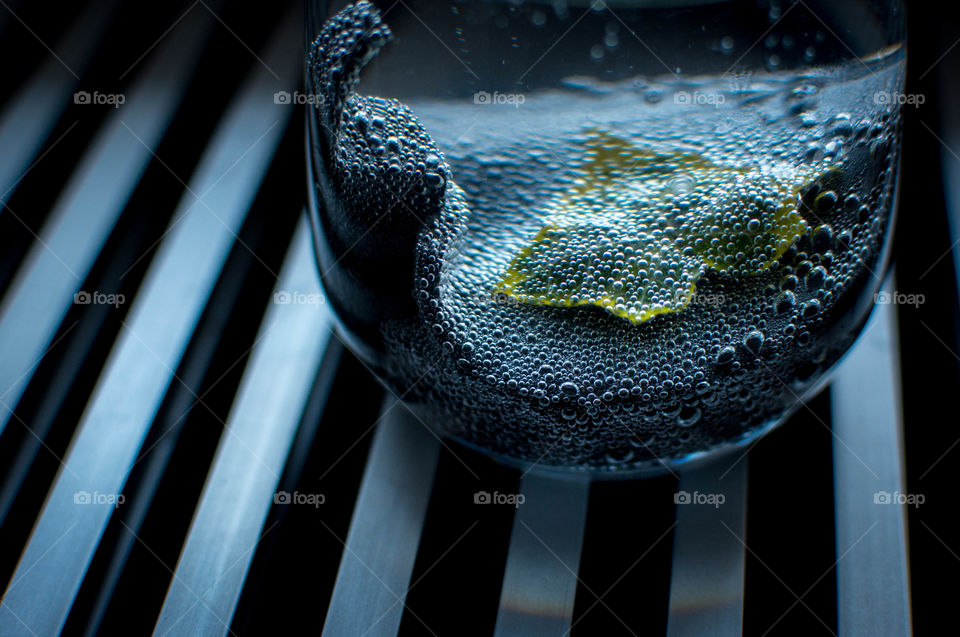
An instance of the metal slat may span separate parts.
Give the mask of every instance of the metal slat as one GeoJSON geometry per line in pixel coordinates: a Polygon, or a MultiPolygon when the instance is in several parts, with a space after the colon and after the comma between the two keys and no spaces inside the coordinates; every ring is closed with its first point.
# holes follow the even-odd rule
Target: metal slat
{"type": "MultiPolygon", "coordinates": [[[[906,497],[903,466],[899,360],[894,309],[893,305],[877,305],[869,322],[854,348],[838,368],[831,390],[833,428],[836,439],[833,452],[837,538],[838,633],[840,637],[867,635],[879,637],[909,635],[911,630],[905,505],[898,500],[906,497]]],[[[892,277],[883,284],[886,291],[894,290],[892,277]]]]}
{"type": "Polygon", "coordinates": [[[940,132],[942,136],[940,153],[942,168],[942,185],[950,230],[951,248],[956,282],[960,284],[960,242],[960,154],[960,114],[955,107],[960,99],[960,93],[955,78],[960,69],[960,62],[955,62],[956,57],[946,57],[938,70],[938,84],[940,92],[939,102],[940,132]]]}
{"type": "MultiPolygon", "coordinates": [[[[240,254],[232,250],[217,285],[208,301],[177,371],[183,386],[191,390],[170,391],[164,399],[164,405],[154,422],[138,456],[136,469],[132,471],[124,489],[127,503],[109,523],[95,561],[102,557],[110,563],[100,571],[95,564],[90,566],[102,574],[97,581],[98,593],[85,618],[84,636],[94,637],[100,633],[101,625],[108,617],[118,586],[136,546],[141,540],[139,535],[148,517],[155,514],[154,501],[160,491],[162,499],[162,482],[170,476],[167,471],[182,437],[193,425],[190,415],[198,405],[195,393],[209,372],[224,332],[230,328],[238,303],[245,292],[248,275],[256,260],[254,253],[240,254]],[[123,531],[111,537],[110,528],[123,526],[123,531]],[[103,545],[108,537],[110,546],[103,545]]],[[[274,192],[270,173],[278,169],[276,161],[270,168],[258,197],[263,197],[267,188],[274,192]]],[[[84,593],[82,587],[76,603],[83,603],[84,593]]],[[[200,398],[212,392],[209,387],[200,398]]],[[[175,554],[169,558],[171,563],[177,559],[175,554]]],[[[154,614],[147,619],[152,626],[154,614]]],[[[67,631],[73,621],[68,617],[67,631]]],[[[283,152],[283,140],[277,155],[283,152]]]]}
{"type": "Polygon", "coordinates": [[[114,11],[115,0],[100,3],[92,2],[57,47],[59,58],[51,55],[0,114],[0,177],[0,215],[39,151],[62,113],[70,102],[77,79],[73,74],[81,75],[89,62],[114,11]],[[67,61],[70,66],[66,69],[62,60],[67,61]]]}
{"type": "Polygon", "coordinates": [[[378,426],[365,469],[322,633],[324,637],[391,637],[397,634],[405,605],[406,593],[416,557],[439,455],[440,441],[401,404],[389,399],[378,426]]]}
{"type": "MultiPolygon", "coordinates": [[[[258,64],[234,104],[221,121],[173,217],[169,233],[158,250],[79,425],[64,463],[0,607],[0,635],[53,634],[62,626],[113,508],[109,503],[76,504],[73,495],[83,492],[118,495],[173,375],[281,137],[292,109],[274,104],[272,96],[277,89],[292,85],[300,67],[299,16],[287,20],[274,38],[264,62],[282,73],[279,83],[258,64]]],[[[201,10],[195,14],[206,22],[210,14],[201,10]]],[[[184,50],[183,43],[172,41],[175,49],[184,50]]]]}
{"type": "Polygon", "coordinates": [[[700,637],[706,635],[721,637],[740,635],[742,630],[744,591],[746,517],[746,472],[747,458],[732,464],[730,460],[720,460],[698,469],[681,474],[677,495],[677,519],[671,575],[668,627],[668,637],[700,637]]]}
{"type": "MultiPolygon", "coordinates": [[[[331,334],[332,320],[325,304],[274,304],[267,312],[210,471],[155,630],[155,635],[186,634],[207,636],[226,633],[276,489],[314,379],[331,334]]],[[[305,218],[300,222],[280,278],[277,294],[294,291],[305,294],[319,294],[319,283],[312,251],[310,230],[305,218]]]]}
{"type": "Polygon", "coordinates": [[[554,637],[567,634],[571,625],[589,493],[589,480],[582,478],[564,478],[528,473],[522,481],[520,490],[524,502],[518,506],[511,535],[495,631],[496,637],[554,637]]]}
{"type": "Polygon", "coordinates": [[[124,106],[111,113],[91,146],[82,158],[12,282],[0,307],[0,350],[5,354],[0,373],[0,434],[4,428],[40,360],[49,346],[82,283],[150,161],[180,102],[196,58],[214,19],[205,11],[191,11],[168,37],[128,92],[124,106]]]}

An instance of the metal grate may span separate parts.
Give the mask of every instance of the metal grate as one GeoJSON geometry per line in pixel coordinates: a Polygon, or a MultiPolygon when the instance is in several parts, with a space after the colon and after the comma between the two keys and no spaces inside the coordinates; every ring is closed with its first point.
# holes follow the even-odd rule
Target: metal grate
{"type": "MultiPolygon", "coordinates": [[[[7,583],[0,611],[0,635],[107,634],[207,635],[318,632],[328,635],[702,635],[771,634],[902,635],[911,633],[909,522],[906,506],[875,506],[875,493],[907,493],[911,450],[903,442],[903,402],[913,394],[901,371],[899,338],[915,343],[917,315],[900,331],[895,306],[881,305],[828,388],[782,428],[728,460],[678,475],[635,482],[591,482],[523,475],[432,435],[342,347],[319,289],[303,207],[303,113],[273,96],[298,87],[302,64],[301,8],[296,2],[257,8],[203,1],[135,10],[114,2],[87,2],[52,18],[37,8],[2,5],[0,51],[23,51],[24,68],[2,70],[9,91],[0,105],[0,391],[0,572],[7,583]],[[675,493],[722,494],[723,506],[676,506],[675,493]],[[74,100],[74,91],[124,97],[119,108],[74,100]],[[484,493],[509,494],[524,505],[474,503],[484,493]]],[[[902,286],[923,280],[913,262],[897,271],[902,286]]],[[[930,559],[911,564],[914,575],[929,573],[930,559]]]]}

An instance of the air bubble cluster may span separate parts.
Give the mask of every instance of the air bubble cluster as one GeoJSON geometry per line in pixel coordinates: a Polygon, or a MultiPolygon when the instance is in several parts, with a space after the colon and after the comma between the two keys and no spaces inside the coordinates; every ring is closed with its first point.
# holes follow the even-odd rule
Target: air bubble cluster
{"type": "MultiPolygon", "coordinates": [[[[497,109],[448,100],[391,101],[357,95],[349,82],[389,34],[370,4],[359,1],[338,16],[339,23],[313,46],[312,70],[335,104],[316,107],[315,116],[329,128],[330,161],[318,179],[322,196],[342,211],[337,223],[381,239],[360,259],[336,230],[325,229],[326,247],[360,293],[326,272],[323,283],[341,315],[384,276],[396,276],[405,299],[395,312],[375,305],[344,321],[369,348],[360,352],[428,423],[454,438],[510,461],[598,473],[639,471],[748,439],[783,416],[849,346],[866,313],[889,225],[898,150],[899,116],[867,97],[901,79],[902,60],[850,81],[840,72],[791,76],[787,71],[752,83],[750,93],[729,91],[721,109],[649,99],[650,94],[671,95],[676,87],[664,82],[629,82],[592,91],[532,91],[506,121],[497,109]],[[547,303],[502,291],[504,276],[541,233],[543,253],[520,265],[569,303],[547,303]],[[745,170],[712,184],[684,161],[745,170]],[[579,232],[549,232],[559,213],[577,217],[579,232]],[[811,174],[798,190],[782,188],[784,170],[811,174]],[[658,307],[671,309],[634,322],[614,311],[619,303],[623,314],[658,307]],[[681,164],[657,180],[649,173],[670,160],[681,164]],[[608,168],[599,188],[587,188],[599,164],[608,168]],[[374,220],[385,214],[398,216],[385,234],[374,220]],[[792,231],[774,231],[788,213],[792,231]],[[592,295],[613,304],[575,302],[592,295]],[[376,315],[376,332],[361,332],[376,315]],[[852,106],[849,95],[866,96],[852,106]],[[627,154],[615,161],[603,153],[627,154]]],[[[701,90],[730,90],[719,78],[701,90]]]]}

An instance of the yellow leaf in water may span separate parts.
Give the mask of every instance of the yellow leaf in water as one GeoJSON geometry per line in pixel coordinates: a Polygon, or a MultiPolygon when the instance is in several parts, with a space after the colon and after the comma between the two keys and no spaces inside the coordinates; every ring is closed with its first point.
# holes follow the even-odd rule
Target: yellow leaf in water
{"type": "Polygon", "coordinates": [[[564,307],[595,305],[636,324],[661,314],[677,312],[691,304],[699,277],[710,269],[736,276],[753,276],[772,265],[809,227],[797,210],[800,193],[827,171],[794,164],[731,166],[715,164],[696,152],[652,152],[606,132],[593,131],[584,143],[584,161],[579,178],[550,208],[544,225],[528,245],[517,253],[494,290],[523,303],[564,307]]]}

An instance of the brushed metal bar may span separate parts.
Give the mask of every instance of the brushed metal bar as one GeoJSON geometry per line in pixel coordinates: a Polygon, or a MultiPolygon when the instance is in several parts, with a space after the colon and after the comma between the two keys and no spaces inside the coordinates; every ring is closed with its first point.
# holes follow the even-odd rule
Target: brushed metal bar
{"type": "MultiPolygon", "coordinates": [[[[902,441],[902,421],[898,343],[894,305],[879,303],[855,346],[838,368],[831,389],[833,429],[836,437],[833,454],[837,537],[838,634],[842,637],[865,635],[880,637],[909,635],[911,631],[909,582],[907,555],[906,502],[902,441]]],[[[894,287],[892,275],[884,284],[884,291],[891,292],[894,287]]]]}
{"type": "Polygon", "coordinates": [[[517,507],[508,552],[495,631],[496,637],[554,637],[566,634],[571,625],[589,493],[589,481],[584,478],[564,478],[528,473],[521,482],[520,492],[524,501],[517,507]]]}
{"type": "Polygon", "coordinates": [[[440,442],[401,404],[395,403],[391,397],[387,402],[370,451],[322,633],[323,637],[393,637],[397,634],[405,605],[406,594],[416,557],[439,455],[440,442]]]}
{"type": "Polygon", "coordinates": [[[740,635],[742,631],[744,592],[746,518],[746,476],[748,459],[720,460],[681,474],[677,494],[677,524],[675,530],[668,621],[668,637],[709,636],[722,637],[740,635]]]}
{"type": "MultiPolygon", "coordinates": [[[[325,303],[272,304],[266,314],[209,473],[154,632],[158,636],[170,634],[215,635],[228,633],[230,622],[266,518],[315,377],[331,335],[332,319],[325,303]]],[[[299,225],[276,289],[276,294],[295,292],[321,296],[313,255],[309,227],[304,216],[299,225]]]]}

